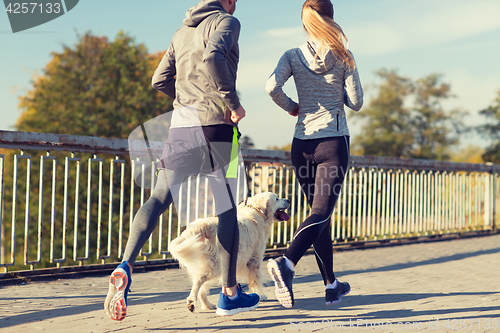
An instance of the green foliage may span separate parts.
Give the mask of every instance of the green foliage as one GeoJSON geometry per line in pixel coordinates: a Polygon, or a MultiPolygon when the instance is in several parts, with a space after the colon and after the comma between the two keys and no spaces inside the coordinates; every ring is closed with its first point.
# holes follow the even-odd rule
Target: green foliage
{"type": "Polygon", "coordinates": [[[377,76],[384,80],[378,87],[378,94],[370,103],[368,107],[363,108],[360,112],[355,114],[357,118],[365,120],[363,128],[363,135],[355,138],[353,146],[355,150],[361,148],[359,153],[367,155],[378,156],[386,156],[405,157],[410,155],[415,130],[411,124],[411,110],[405,106],[405,102],[408,97],[413,91],[413,86],[411,80],[407,78],[399,76],[396,71],[390,71],[383,69],[376,72],[377,76]]]}
{"type": "Polygon", "coordinates": [[[443,160],[449,159],[451,147],[459,143],[459,137],[466,129],[461,119],[466,113],[457,109],[447,111],[442,106],[442,102],[452,96],[450,85],[441,82],[442,76],[438,74],[431,74],[415,81],[399,75],[396,70],[381,69],[375,74],[383,80],[377,87],[378,95],[364,108],[360,112],[355,114],[356,118],[364,120],[362,128],[363,135],[357,136],[354,141],[356,150],[365,155],[401,157],[402,158],[419,158],[443,160]]]}
{"type": "Polygon", "coordinates": [[[131,131],[144,122],[171,109],[172,101],[153,90],[150,84],[155,67],[159,63],[158,55],[150,57],[144,44],[136,44],[132,38],[120,32],[112,43],[105,37],[98,37],[88,33],[80,37],[74,49],[65,45],[62,53],[52,53],[52,59],[43,71],[43,75],[34,80],[32,90],[20,100],[20,107],[23,112],[16,125],[16,130],[62,134],[100,136],[110,138],[127,138],[131,131]]]}
{"type": "Polygon", "coordinates": [[[451,162],[474,163],[484,163],[482,156],[485,152],[484,149],[479,146],[469,144],[465,147],[453,153],[451,157],[451,162]]]}
{"type": "MultiPolygon", "coordinates": [[[[149,120],[172,109],[172,100],[151,88],[151,77],[163,54],[159,53],[149,54],[144,44],[136,44],[132,38],[120,32],[111,43],[104,37],[93,36],[91,32],[79,37],[75,47],[64,46],[62,53],[52,53],[52,58],[39,77],[33,80],[33,89],[20,99],[21,113],[15,128],[20,131],[106,137],[126,139],[135,128],[149,120]]],[[[78,221],[78,256],[84,256],[87,214],[89,208],[90,251],[90,259],[87,263],[100,262],[96,257],[97,231],[101,228],[101,256],[106,255],[108,214],[112,205],[112,260],[117,260],[120,208],[120,191],[119,170],[115,169],[113,180],[113,200],[109,201],[110,175],[110,162],[115,156],[97,156],[104,161],[101,213],[98,210],[98,165],[93,164],[91,188],[87,186],[88,171],[86,167],[91,154],[76,154],[80,162],[70,162],[68,170],[68,204],[65,211],[63,204],[64,196],[65,159],[70,154],[53,151],[50,155],[57,158],[56,202],[55,211],[51,212],[52,176],[51,166],[45,165],[43,192],[39,193],[40,173],[40,156],[47,152],[25,150],[24,155],[31,157],[30,198],[28,222],[29,260],[36,259],[39,199],[41,195],[44,200],[42,211],[42,262],[37,268],[55,266],[48,262],[51,233],[51,215],[54,214],[54,255],[56,259],[62,256],[62,236],[65,231],[67,238],[66,248],[68,259],[65,265],[78,264],[70,259],[73,255],[75,220],[78,221]],[[80,204],[75,213],[76,164],[81,163],[81,169],[78,195],[80,204]],[[87,194],[91,192],[91,206],[87,208],[87,194]],[[64,229],[63,218],[66,213],[68,223],[64,229]],[[97,225],[101,214],[101,226],[97,225]]],[[[7,150],[5,154],[3,229],[4,237],[2,245],[5,255],[10,255],[10,236],[14,226],[16,230],[16,265],[9,270],[24,268],[23,255],[26,249],[23,241],[26,206],[26,160],[21,160],[18,167],[17,204],[15,219],[12,218],[13,204],[14,156],[19,155],[19,151],[7,150]]],[[[131,198],[125,194],[123,205],[123,229],[126,236],[131,215],[139,208],[140,194],[136,189],[133,208],[130,210],[131,198]]],[[[130,189],[132,180],[129,174],[125,174],[124,189],[130,189]]],[[[122,156],[125,161],[125,170],[130,170],[130,159],[122,156]]]]}
{"type": "Polygon", "coordinates": [[[499,90],[496,98],[492,105],[485,109],[480,111],[480,114],[485,117],[488,121],[487,123],[478,127],[477,130],[482,136],[492,141],[492,144],[487,148],[483,155],[483,159],[486,161],[496,163],[500,163],[500,90],[499,90]]]}
{"type": "Polygon", "coordinates": [[[239,144],[240,148],[246,148],[250,149],[255,147],[255,145],[252,139],[248,136],[244,136],[239,140],[239,144]]]}
{"type": "Polygon", "coordinates": [[[442,101],[452,97],[450,84],[441,83],[442,76],[437,74],[431,74],[426,77],[417,80],[415,86],[415,101],[413,111],[414,115],[413,119],[416,132],[414,148],[412,153],[412,157],[429,159],[446,160],[450,159],[450,147],[455,146],[459,143],[459,135],[465,132],[466,128],[462,121],[466,113],[458,109],[447,111],[441,105],[442,101]]]}
{"type": "Polygon", "coordinates": [[[272,150],[276,150],[287,151],[291,151],[292,144],[290,141],[290,143],[283,146],[279,147],[275,145],[271,146],[267,146],[267,148],[265,149],[272,150]]]}

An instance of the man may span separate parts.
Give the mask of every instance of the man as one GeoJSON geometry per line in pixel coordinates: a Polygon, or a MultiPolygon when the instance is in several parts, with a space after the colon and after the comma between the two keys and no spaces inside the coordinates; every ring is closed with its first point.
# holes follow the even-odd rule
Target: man
{"type": "Polygon", "coordinates": [[[239,58],[238,40],[240,29],[240,22],[232,16],[236,8],[236,0],[204,0],[188,10],[182,27],[176,32],[168,49],[154,74],[152,82],[153,87],[173,99],[174,108],[169,134],[161,160],[162,166],[159,171],[157,184],[150,198],[139,210],[134,219],[122,262],[111,275],[109,291],[104,306],[111,319],[122,320],[127,314],[127,296],[131,282],[131,272],[137,256],[154,229],[160,215],[169,207],[176,195],[180,184],[190,175],[202,173],[208,176],[215,199],[216,211],[219,218],[218,243],[221,260],[223,285],[217,308],[217,315],[230,315],[243,311],[255,309],[259,303],[259,296],[255,294],[244,294],[236,282],[236,264],[239,241],[239,232],[237,224],[235,196],[236,180],[234,168],[235,146],[237,150],[237,123],[246,115],[236,92],[236,74],[239,58]]]}

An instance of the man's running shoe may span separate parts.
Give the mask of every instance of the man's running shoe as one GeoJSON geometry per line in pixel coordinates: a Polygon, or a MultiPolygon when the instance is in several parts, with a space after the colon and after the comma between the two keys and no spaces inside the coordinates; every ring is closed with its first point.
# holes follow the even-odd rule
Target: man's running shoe
{"type": "Polygon", "coordinates": [[[109,290],[104,304],[104,308],[109,317],[112,319],[120,321],[124,319],[127,313],[127,298],[131,282],[131,276],[129,267],[127,261],[124,261],[114,270],[110,277],[109,284],[109,290]]]}
{"type": "Polygon", "coordinates": [[[240,312],[253,310],[259,305],[260,299],[259,295],[255,293],[247,294],[242,291],[240,286],[238,283],[237,291],[238,297],[234,300],[232,300],[221,292],[219,298],[217,306],[216,314],[220,316],[230,316],[240,312]]]}
{"type": "Polygon", "coordinates": [[[326,289],[326,294],[325,298],[326,302],[326,305],[330,305],[339,303],[340,302],[342,297],[346,295],[350,292],[350,285],[346,282],[341,282],[337,281],[337,287],[333,289],[326,289]]]}
{"type": "Polygon", "coordinates": [[[287,308],[291,308],[294,304],[294,299],[292,287],[292,283],[294,272],[288,266],[286,262],[284,257],[280,257],[275,260],[273,259],[269,259],[267,266],[269,274],[274,281],[275,285],[275,292],[277,300],[281,303],[281,305],[287,308]]]}

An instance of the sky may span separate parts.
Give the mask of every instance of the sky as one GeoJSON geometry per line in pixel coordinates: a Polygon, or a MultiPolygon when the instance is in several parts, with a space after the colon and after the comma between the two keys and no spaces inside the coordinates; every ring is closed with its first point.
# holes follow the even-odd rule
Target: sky
{"type": "MultiPolygon", "coordinates": [[[[485,122],[477,113],[492,104],[500,88],[500,19],[500,0],[340,0],[333,1],[336,22],[342,27],[349,40],[349,48],[354,54],[365,93],[365,107],[376,93],[373,85],[378,82],[375,72],[381,68],[396,69],[400,75],[416,79],[435,73],[443,74],[443,82],[450,84],[455,98],[445,101],[444,106],[449,109],[458,107],[470,113],[465,121],[469,126],[485,122]]],[[[0,13],[0,121],[0,130],[14,130],[15,123],[21,112],[18,108],[18,99],[32,89],[32,78],[36,73],[40,74],[52,57],[51,52],[62,52],[63,45],[74,46],[78,35],[90,31],[95,35],[108,37],[112,41],[121,30],[134,37],[137,43],[144,43],[150,53],[166,50],[174,33],[181,25],[187,9],[196,4],[199,0],[81,0],[76,7],[59,18],[23,32],[12,33],[6,12],[0,13]]],[[[240,54],[237,88],[247,115],[240,124],[240,132],[251,137],[258,149],[265,149],[271,146],[283,146],[291,142],[296,120],[274,104],[265,91],[265,84],[283,53],[288,49],[300,46],[307,40],[300,17],[303,0],[238,0],[235,15],[241,21],[240,54]]],[[[484,147],[490,143],[475,134],[463,138],[463,144],[473,144],[484,147]]],[[[352,136],[361,135],[361,124],[348,118],[352,136]]],[[[287,93],[296,99],[293,79],[284,87],[287,93]]]]}

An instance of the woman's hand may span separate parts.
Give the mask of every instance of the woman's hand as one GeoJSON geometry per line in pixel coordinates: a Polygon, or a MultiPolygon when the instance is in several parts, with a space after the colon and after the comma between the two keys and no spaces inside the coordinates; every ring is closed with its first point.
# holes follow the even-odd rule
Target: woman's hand
{"type": "Polygon", "coordinates": [[[290,115],[295,117],[298,116],[299,112],[299,106],[298,104],[292,112],[289,112],[290,115]]]}

